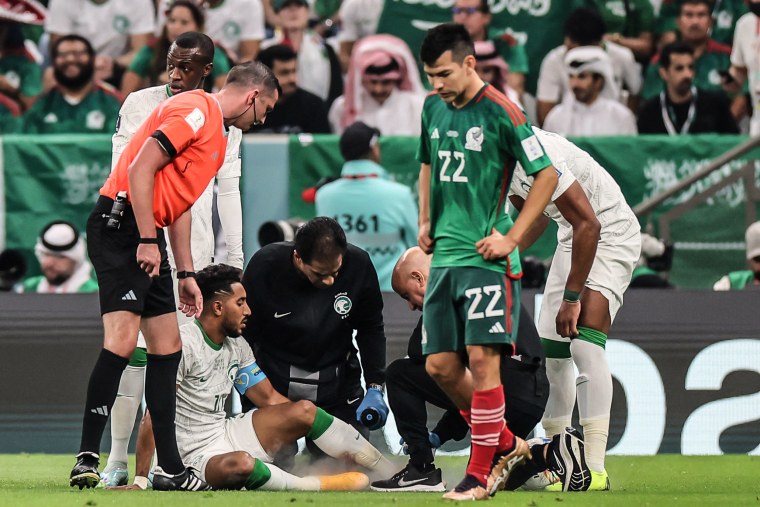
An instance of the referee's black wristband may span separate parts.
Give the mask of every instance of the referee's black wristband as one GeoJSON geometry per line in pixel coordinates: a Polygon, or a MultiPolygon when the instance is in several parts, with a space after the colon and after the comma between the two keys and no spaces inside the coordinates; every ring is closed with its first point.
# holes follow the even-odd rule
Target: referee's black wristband
{"type": "Polygon", "coordinates": [[[157,237],[151,238],[145,238],[141,237],[139,240],[140,245],[141,244],[154,244],[158,245],[158,239],[157,237]]]}
{"type": "Polygon", "coordinates": [[[178,271],[177,274],[177,279],[195,278],[197,274],[193,271],[178,271]]]}

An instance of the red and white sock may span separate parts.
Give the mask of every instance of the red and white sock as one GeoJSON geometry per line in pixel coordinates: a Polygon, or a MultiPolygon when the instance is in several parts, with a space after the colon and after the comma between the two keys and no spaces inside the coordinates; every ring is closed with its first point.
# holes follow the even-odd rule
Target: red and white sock
{"type": "MultiPolygon", "coordinates": [[[[471,412],[472,446],[470,461],[466,472],[486,484],[494,456],[506,427],[504,417],[505,403],[502,385],[495,388],[488,390],[473,392],[471,412]]],[[[511,436],[511,432],[507,429],[508,434],[504,438],[511,436]]]]}

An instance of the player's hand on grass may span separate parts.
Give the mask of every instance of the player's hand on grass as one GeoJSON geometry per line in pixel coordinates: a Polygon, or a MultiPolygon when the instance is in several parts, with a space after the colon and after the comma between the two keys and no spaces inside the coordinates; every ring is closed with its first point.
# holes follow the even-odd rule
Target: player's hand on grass
{"type": "Polygon", "coordinates": [[[160,252],[157,244],[150,244],[140,243],[137,248],[136,257],[137,262],[141,269],[147,273],[150,277],[156,277],[159,275],[159,271],[161,260],[160,252]]]}
{"type": "Polygon", "coordinates": [[[194,278],[190,277],[179,280],[178,285],[179,303],[178,310],[189,317],[199,317],[203,308],[203,300],[201,292],[194,278]]]}
{"type": "Polygon", "coordinates": [[[419,225],[418,239],[418,243],[420,247],[424,252],[428,254],[432,253],[433,249],[434,243],[430,236],[430,222],[424,222],[419,225]]]}
{"type": "Polygon", "coordinates": [[[494,260],[504,258],[512,252],[518,244],[507,235],[503,235],[494,228],[491,234],[476,243],[477,252],[486,260],[494,260]]]}
{"type": "Polygon", "coordinates": [[[560,306],[556,319],[556,331],[561,337],[573,338],[579,336],[577,325],[581,309],[581,305],[580,301],[574,302],[570,302],[563,300],[560,306]]]}

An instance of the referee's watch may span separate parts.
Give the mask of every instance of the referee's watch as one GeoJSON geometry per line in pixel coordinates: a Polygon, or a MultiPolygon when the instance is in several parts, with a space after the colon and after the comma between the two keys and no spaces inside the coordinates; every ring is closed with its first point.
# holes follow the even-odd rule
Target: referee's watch
{"type": "Polygon", "coordinates": [[[177,279],[195,278],[197,274],[193,271],[178,271],[177,274],[177,279]]]}

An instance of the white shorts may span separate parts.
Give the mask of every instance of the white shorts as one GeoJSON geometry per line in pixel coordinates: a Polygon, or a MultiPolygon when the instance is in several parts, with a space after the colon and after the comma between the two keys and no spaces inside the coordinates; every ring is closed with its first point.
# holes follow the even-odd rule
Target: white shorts
{"type": "Polygon", "coordinates": [[[252,414],[256,411],[254,410],[226,419],[224,432],[201,448],[182,456],[185,466],[191,467],[199,473],[201,479],[206,480],[205,473],[207,465],[210,459],[216,456],[237,451],[245,451],[253,457],[267,463],[272,463],[273,459],[263,448],[259,441],[252,424],[252,414]]]}
{"type": "MultiPolygon", "coordinates": [[[[611,323],[623,302],[623,296],[630,283],[633,270],[639,258],[641,250],[641,237],[639,231],[614,245],[598,243],[596,256],[584,287],[600,292],[608,300],[611,323]]],[[[547,279],[539,315],[538,332],[541,338],[569,343],[570,339],[559,336],[556,332],[556,317],[562,301],[566,282],[570,269],[572,252],[559,247],[554,255],[547,279]]]]}

